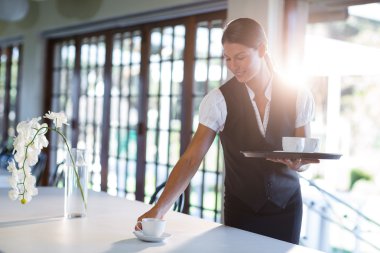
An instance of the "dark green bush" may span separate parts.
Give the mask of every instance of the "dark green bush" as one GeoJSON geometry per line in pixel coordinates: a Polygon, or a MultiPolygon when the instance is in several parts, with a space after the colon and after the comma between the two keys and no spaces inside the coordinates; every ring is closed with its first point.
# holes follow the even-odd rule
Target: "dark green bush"
{"type": "Polygon", "coordinates": [[[355,183],[359,180],[364,180],[371,181],[373,176],[363,170],[358,168],[355,168],[351,170],[350,177],[350,189],[351,191],[355,183]]]}

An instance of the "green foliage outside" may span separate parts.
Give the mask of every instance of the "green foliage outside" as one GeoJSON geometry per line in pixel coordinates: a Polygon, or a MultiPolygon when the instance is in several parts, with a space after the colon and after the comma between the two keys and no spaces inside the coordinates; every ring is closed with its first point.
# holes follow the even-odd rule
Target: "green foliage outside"
{"type": "Polygon", "coordinates": [[[333,247],[335,248],[332,248],[332,253],[351,253],[351,251],[345,249],[337,248],[333,247]]]}
{"type": "Polygon", "coordinates": [[[350,175],[350,190],[352,190],[355,183],[359,180],[364,180],[371,181],[372,179],[372,175],[358,168],[355,168],[351,170],[350,175]]]}

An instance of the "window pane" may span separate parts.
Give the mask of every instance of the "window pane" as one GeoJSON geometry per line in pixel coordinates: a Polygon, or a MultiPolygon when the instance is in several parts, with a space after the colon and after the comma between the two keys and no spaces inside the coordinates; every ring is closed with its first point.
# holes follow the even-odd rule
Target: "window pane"
{"type": "Polygon", "coordinates": [[[19,81],[20,77],[20,71],[19,67],[20,63],[20,59],[22,52],[21,50],[22,46],[18,43],[5,46],[0,46],[0,143],[3,148],[11,148],[12,146],[13,137],[16,133],[17,116],[18,110],[17,112],[18,105],[17,98],[19,81]]]}
{"type": "Polygon", "coordinates": [[[148,112],[147,123],[148,128],[146,160],[153,163],[148,165],[159,180],[153,181],[146,179],[150,175],[146,174],[145,184],[154,184],[145,186],[145,195],[150,196],[149,190],[166,180],[169,171],[175,162],[172,158],[178,158],[180,150],[180,142],[178,130],[181,126],[180,120],[181,109],[180,96],[182,96],[183,69],[184,65],[183,60],[185,28],[181,23],[180,25],[160,27],[151,30],[151,45],[149,68],[150,77],[149,82],[148,112]]]}
{"type": "MultiPolygon", "coordinates": [[[[199,115],[199,106],[202,99],[210,90],[218,87],[222,84],[226,77],[226,71],[223,62],[221,40],[223,20],[211,20],[209,21],[199,22],[197,26],[196,41],[196,54],[195,61],[194,82],[193,91],[194,95],[193,102],[193,131],[195,131],[198,125],[199,115]]],[[[190,205],[191,214],[200,213],[200,216],[206,219],[210,219],[216,221],[220,221],[220,216],[222,192],[222,180],[223,166],[222,151],[218,135],[211,146],[194,178],[191,182],[191,200],[190,205]]]]}
{"type": "Polygon", "coordinates": [[[137,154],[137,127],[138,121],[137,117],[138,105],[138,87],[136,83],[136,79],[140,74],[139,69],[141,41],[140,31],[129,31],[122,33],[118,33],[114,35],[113,40],[114,45],[112,54],[113,66],[112,85],[110,103],[110,124],[112,130],[109,137],[110,142],[108,154],[109,160],[108,169],[108,173],[114,175],[115,179],[113,184],[112,180],[107,182],[108,190],[110,194],[126,197],[130,199],[135,199],[135,182],[137,154]],[[114,159],[114,163],[110,164],[113,160],[114,159]]]}

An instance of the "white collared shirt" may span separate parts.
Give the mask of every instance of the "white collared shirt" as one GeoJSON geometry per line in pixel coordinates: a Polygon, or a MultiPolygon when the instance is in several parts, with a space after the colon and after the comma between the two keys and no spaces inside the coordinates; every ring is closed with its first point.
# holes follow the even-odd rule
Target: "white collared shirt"
{"type": "MultiPolygon", "coordinates": [[[[215,88],[208,93],[203,99],[200,105],[199,114],[199,123],[217,132],[223,131],[227,115],[227,109],[225,100],[219,88],[215,88]]],[[[299,89],[297,96],[296,107],[296,120],[295,124],[296,128],[304,126],[311,121],[315,110],[314,100],[310,91],[306,89],[299,89]]],[[[255,95],[254,91],[252,90],[246,85],[251,102],[256,114],[256,119],[261,133],[265,138],[265,135],[269,119],[270,105],[272,89],[271,81],[267,86],[265,91],[265,95],[268,100],[265,109],[263,121],[261,119],[257,104],[254,99],[255,95]]]]}

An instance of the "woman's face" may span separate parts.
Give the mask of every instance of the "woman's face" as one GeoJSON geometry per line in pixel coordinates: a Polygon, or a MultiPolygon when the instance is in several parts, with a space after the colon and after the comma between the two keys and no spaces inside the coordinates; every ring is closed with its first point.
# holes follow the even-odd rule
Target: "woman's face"
{"type": "Polygon", "coordinates": [[[232,72],[239,82],[247,83],[247,82],[255,77],[259,72],[261,68],[262,64],[262,58],[259,53],[259,51],[253,48],[247,47],[241,44],[225,42],[223,45],[224,51],[224,57],[226,61],[227,68],[232,72]]]}

